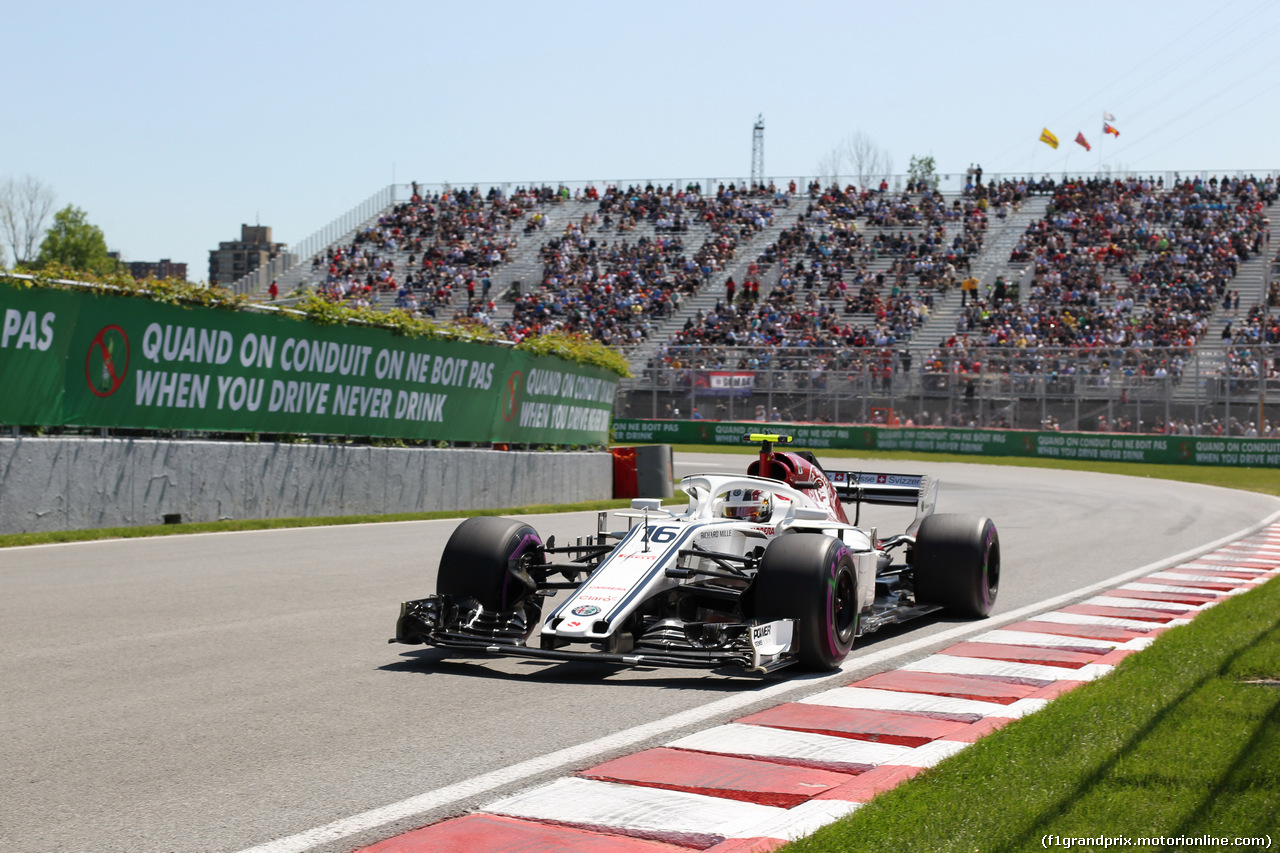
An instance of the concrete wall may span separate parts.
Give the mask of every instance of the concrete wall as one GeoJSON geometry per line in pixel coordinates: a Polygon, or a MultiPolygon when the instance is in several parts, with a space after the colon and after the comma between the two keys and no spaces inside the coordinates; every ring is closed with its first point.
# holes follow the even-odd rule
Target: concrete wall
{"type": "Polygon", "coordinates": [[[27,532],[158,524],[169,514],[180,514],[183,523],[227,519],[326,516],[491,508],[612,498],[612,457],[604,452],[509,452],[475,449],[414,449],[113,438],[0,438],[0,533],[27,532]]]}

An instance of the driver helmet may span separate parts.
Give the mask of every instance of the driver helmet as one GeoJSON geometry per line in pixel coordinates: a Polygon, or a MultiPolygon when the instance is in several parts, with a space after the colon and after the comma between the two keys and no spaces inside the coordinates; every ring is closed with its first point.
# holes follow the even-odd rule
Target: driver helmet
{"type": "Polygon", "coordinates": [[[755,489],[734,489],[726,494],[722,510],[722,517],[755,521],[764,521],[769,519],[771,515],[771,495],[766,491],[755,489]]]}

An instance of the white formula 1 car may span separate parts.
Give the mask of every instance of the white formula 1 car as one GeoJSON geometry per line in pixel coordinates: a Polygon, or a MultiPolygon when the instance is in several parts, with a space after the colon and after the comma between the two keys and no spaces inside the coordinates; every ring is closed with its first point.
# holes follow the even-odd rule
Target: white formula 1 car
{"type": "Polygon", "coordinates": [[[635,499],[630,510],[616,513],[629,521],[628,530],[608,533],[602,512],[596,535],[563,547],[542,539],[528,523],[482,516],[465,520],[450,537],[440,561],[435,595],[402,604],[393,642],[430,645],[463,651],[559,660],[596,660],[615,664],[696,667],[763,674],[789,666],[820,671],[837,668],[859,635],[942,610],[964,617],[985,618],[995,602],[1000,578],[1000,547],[995,525],[986,517],[933,513],[938,483],[927,476],[825,471],[810,453],[774,452],[773,444],[790,442],[790,436],[756,434],[743,437],[762,446],[746,475],[697,474],[683,478],[680,487],[688,496],[688,506],[664,507],[655,499],[635,499]],[[848,519],[842,502],[915,505],[916,516],[905,532],[884,539],[848,519]],[[569,591],[543,616],[547,596],[569,591]],[[536,646],[527,641],[541,627],[536,646]]]}

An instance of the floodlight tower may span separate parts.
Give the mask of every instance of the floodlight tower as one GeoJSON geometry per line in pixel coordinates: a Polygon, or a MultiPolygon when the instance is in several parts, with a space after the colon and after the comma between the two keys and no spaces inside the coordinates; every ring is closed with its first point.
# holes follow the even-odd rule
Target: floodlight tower
{"type": "Polygon", "coordinates": [[[753,187],[762,185],[764,176],[764,123],[762,114],[760,114],[753,128],[752,160],[751,171],[751,183],[753,187]]]}

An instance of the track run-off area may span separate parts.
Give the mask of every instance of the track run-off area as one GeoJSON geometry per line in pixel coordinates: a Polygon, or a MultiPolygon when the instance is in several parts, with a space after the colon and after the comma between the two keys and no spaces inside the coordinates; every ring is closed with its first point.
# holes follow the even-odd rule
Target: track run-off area
{"type": "MultiPolygon", "coordinates": [[[[1258,494],[1152,479],[1016,467],[822,459],[831,468],[933,474],[942,479],[937,511],[985,514],[996,521],[1002,540],[1003,573],[999,600],[991,618],[975,623],[933,618],[861,639],[838,674],[757,680],[681,670],[450,656],[424,647],[388,645],[400,601],[432,593],[438,556],[457,521],[445,520],[106,541],[0,550],[0,636],[5,650],[0,712],[0,849],[8,851],[209,851],[213,853],[356,850],[412,830],[505,802],[508,813],[542,820],[545,798],[586,801],[578,771],[610,764],[622,776],[628,756],[673,744],[694,754],[726,751],[714,738],[747,717],[757,720],[891,670],[918,667],[941,649],[1089,600],[1108,589],[1195,559],[1276,520],[1280,499],[1258,494]]],[[[526,517],[543,534],[563,542],[595,532],[594,512],[526,517]]],[[[676,454],[677,474],[745,470],[748,455],[676,454]]],[[[901,531],[912,515],[899,509],[867,508],[861,521],[887,535],[901,531]]],[[[734,850],[715,825],[673,840],[734,850]]],[[[739,799],[744,822],[792,804],[784,797],[766,804],[739,799]]],[[[651,841],[628,840],[640,849],[668,849],[656,830],[651,841]]],[[[810,809],[816,821],[839,809],[810,809]]]]}

